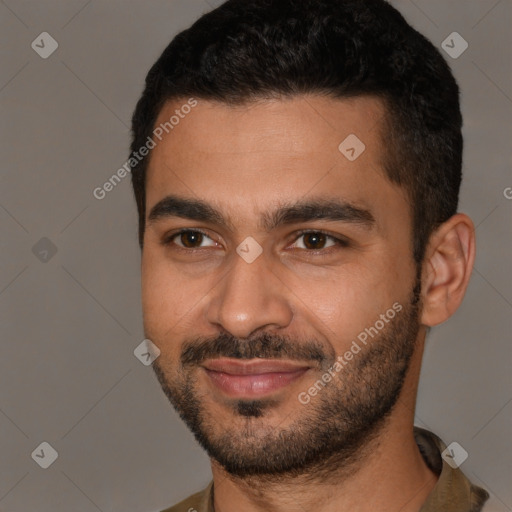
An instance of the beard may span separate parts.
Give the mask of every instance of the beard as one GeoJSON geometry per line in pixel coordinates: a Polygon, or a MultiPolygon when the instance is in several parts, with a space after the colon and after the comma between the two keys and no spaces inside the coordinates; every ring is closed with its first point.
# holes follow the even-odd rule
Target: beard
{"type": "Polygon", "coordinates": [[[208,411],[207,402],[198,386],[197,373],[200,364],[210,358],[223,357],[242,359],[269,358],[307,361],[319,374],[306,384],[304,391],[336,363],[336,354],[314,339],[303,342],[267,333],[251,339],[240,340],[228,334],[222,334],[214,338],[197,338],[183,343],[179,367],[173,370],[173,379],[167,376],[158,358],[153,363],[153,369],[166,396],[207,454],[233,476],[241,478],[255,477],[272,482],[281,477],[286,478],[307,475],[325,480],[331,478],[343,468],[354,468],[378,435],[399,398],[415,347],[419,328],[419,283],[417,282],[406,306],[373,338],[305,405],[296,400],[297,405],[289,416],[281,419],[281,425],[270,425],[265,417],[275,413],[280,401],[272,398],[226,400],[228,412],[217,419],[208,411]],[[289,419],[287,426],[282,424],[289,419]]]}

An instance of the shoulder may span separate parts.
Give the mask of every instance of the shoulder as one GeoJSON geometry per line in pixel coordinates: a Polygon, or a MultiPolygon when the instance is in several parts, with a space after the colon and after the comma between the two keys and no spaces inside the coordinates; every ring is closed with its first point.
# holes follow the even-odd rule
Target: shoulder
{"type": "Polygon", "coordinates": [[[480,512],[489,497],[488,492],[469,481],[469,480],[459,468],[463,461],[456,463],[455,458],[455,448],[449,450],[446,445],[438,436],[427,430],[415,426],[414,431],[416,442],[426,463],[432,471],[438,475],[438,480],[433,490],[419,512],[432,512],[440,510],[447,512],[465,511],[472,512],[480,512]]]}
{"type": "Polygon", "coordinates": [[[204,489],[190,496],[184,500],[170,507],[160,512],[209,512],[210,510],[209,506],[211,490],[212,489],[213,481],[204,489]]]}

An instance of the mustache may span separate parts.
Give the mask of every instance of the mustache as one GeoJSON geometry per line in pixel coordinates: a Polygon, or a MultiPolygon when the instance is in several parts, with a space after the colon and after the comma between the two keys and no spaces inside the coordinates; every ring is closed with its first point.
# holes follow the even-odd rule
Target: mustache
{"type": "Polygon", "coordinates": [[[199,338],[184,343],[180,360],[183,367],[199,365],[209,359],[224,357],[228,358],[243,359],[263,358],[268,359],[287,359],[314,362],[321,366],[328,360],[334,360],[335,355],[327,355],[319,342],[313,340],[301,343],[294,341],[287,337],[265,333],[251,339],[241,340],[227,333],[223,333],[213,338],[199,338]]]}

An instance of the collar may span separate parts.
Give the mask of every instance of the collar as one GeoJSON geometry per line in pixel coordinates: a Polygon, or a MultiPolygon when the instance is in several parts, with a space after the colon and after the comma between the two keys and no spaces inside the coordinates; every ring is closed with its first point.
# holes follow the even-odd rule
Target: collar
{"type": "MultiPolygon", "coordinates": [[[[452,468],[443,458],[441,454],[447,447],[440,438],[427,430],[418,427],[414,427],[415,440],[424,459],[429,468],[439,476],[437,483],[425,502],[419,512],[480,512],[489,495],[485,490],[471,483],[459,468],[452,468]]],[[[214,492],[214,484],[213,479],[204,490],[190,497],[176,506],[161,512],[215,512],[213,504],[214,492]]]]}

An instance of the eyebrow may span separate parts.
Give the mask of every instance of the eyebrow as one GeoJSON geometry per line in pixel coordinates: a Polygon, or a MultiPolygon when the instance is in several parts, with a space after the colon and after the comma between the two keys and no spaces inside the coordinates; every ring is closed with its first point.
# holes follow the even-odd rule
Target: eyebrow
{"type": "MultiPolygon", "coordinates": [[[[354,205],[345,201],[329,199],[314,199],[282,204],[275,211],[263,214],[259,225],[268,232],[280,226],[304,222],[310,222],[316,220],[339,221],[357,224],[369,229],[375,225],[375,219],[369,210],[354,205]]],[[[153,224],[166,218],[175,217],[204,222],[221,226],[234,232],[233,224],[223,216],[221,212],[211,205],[201,200],[168,195],[152,207],[148,216],[148,224],[153,224]]]]}

